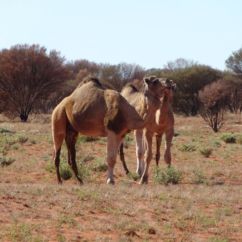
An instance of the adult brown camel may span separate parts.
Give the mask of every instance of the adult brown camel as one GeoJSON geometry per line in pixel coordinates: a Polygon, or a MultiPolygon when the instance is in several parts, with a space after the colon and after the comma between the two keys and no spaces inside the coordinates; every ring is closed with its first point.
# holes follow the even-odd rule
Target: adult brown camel
{"type": "MultiPolygon", "coordinates": [[[[78,134],[79,133],[91,136],[107,136],[107,162],[108,166],[107,183],[114,183],[113,171],[120,144],[125,134],[131,130],[143,128],[145,124],[145,119],[138,114],[134,107],[127,102],[119,93],[113,90],[103,88],[98,79],[89,77],[76,88],[71,95],[65,98],[57,105],[52,114],[52,133],[54,145],[54,158],[58,182],[62,183],[59,170],[61,146],[65,138],[68,151],[68,163],[72,168],[77,179],[82,183],[82,179],[79,177],[76,162],[76,153],[75,146],[78,134]]],[[[145,91],[159,97],[161,96],[165,88],[165,83],[160,81],[159,79],[145,78],[145,91]]]]}
{"type": "MultiPolygon", "coordinates": [[[[136,171],[141,177],[141,183],[148,182],[148,170],[151,158],[152,158],[152,139],[154,132],[156,135],[156,164],[158,165],[160,158],[160,149],[162,136],[165,132],[166,140],[166,144],[164,158],[166,163],[169,165],[171,164],[171,149],[172,141],[174,134],[174,117],[172,107],[173,92],[176,86],[176,85],[172,80],[166,79],[165,80],[167,87],[164,92],[164,96],[163,97],[159,108],[154,115],[146,124],[144,130],[136,130],[134,134],[135,134],[136,145],[137,167],[136,171]]],[[[120,147],[120,158],[122,163],[127,175],[129,172],[125,160],[123,149],[123,143],[120,147]]],[[[130,100],[130,97],[124,96],[130,100]]]]}

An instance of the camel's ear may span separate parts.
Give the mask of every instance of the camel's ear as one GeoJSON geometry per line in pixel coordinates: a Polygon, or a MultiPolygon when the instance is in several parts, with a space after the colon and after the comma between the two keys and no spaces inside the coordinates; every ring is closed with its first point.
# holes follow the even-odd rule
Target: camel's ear
{"type": "Polygon", "coordinates": [[[144,81],[148,86],[150,82],[150,78],[149,77],[145,77],[144,80],[144,81]]]}
{"type": "Polygon", "coordinates": [[[174,83],[173,82],[171,89],[174,91],[176,91],[177,85],[174,83]]]}
{"type": "Polygon", "coordinates": [[[157,77],[153,76],[149,77],[145,77],[144,80],[144,81],[147,85],[156,84],[160,81],[159,80],[157,77]]]}

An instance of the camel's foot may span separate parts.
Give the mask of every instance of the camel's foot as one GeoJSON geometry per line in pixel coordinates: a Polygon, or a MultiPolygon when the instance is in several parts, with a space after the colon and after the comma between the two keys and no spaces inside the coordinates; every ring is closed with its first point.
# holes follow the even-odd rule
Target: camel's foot
{"type": "Polygon", "coordinates": [[[107,184],[109,184],[114,185],[115,183],[113,179],[109,178],[107,180],[107,184]]]}
{"type": "Polygon", "coordinates": [[[137,175],[141,178],[143,173],[143,170],[140,168],[139,167],[136,171],[137,175]]]}
{"type": "Polygon", "coordinates": [[[78,176],[76,177],[80,184],[81,185],[83,185],[83,180],[78,176]]]}
{"type": "Polygon", "coordinates": [[[146,175],[147,176],[142,176],[140,180],[139,184],[148,184],[148,176],[146,175]]]}

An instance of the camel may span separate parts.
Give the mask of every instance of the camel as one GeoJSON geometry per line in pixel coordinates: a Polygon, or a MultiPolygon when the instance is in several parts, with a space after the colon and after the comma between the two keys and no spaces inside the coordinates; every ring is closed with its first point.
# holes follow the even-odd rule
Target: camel
{"type": "MultiPolygon", "coordinates": [[[[126,133],[135,129],[142,129],[145,124],[145,119],[137,113],[134,107],[127,102],[125,98],[116,91],[109,89],[105,89],[97,78],[88,77],[68,96],[59,103],[53,111],[52,116],[52,132],[54,147],[54,160],[56,169],[57,181],[61,184],[62,182],[59,171],[61,147],[64,140],[65,139],[68,151],[68,162],[72,169],[78,181],[82,184],[83,182],[79,176],[76,161],[76,153],[75,146],[78,134],[79,133],[91,136],[100,136],[107,137],[107,155],[106,160],[108,165],[107,178],[107,183],[114,184],[113,172],[119,147],[126,133]]],[[[161,82],[158,79],[144,78],[147,93],[155,93],[152,95],[160,97],[165,89],[165,83],[161,82]]]]}
{"type": "MultiPolygon", "coordinates": [[[[156,135],[156,163],[158,167],[160,156],[160,151],[161,141],[163,133],[165,133],[166,139],[166,144],[164,158],[165,162],[170,166],[171,162],[171,149],[172,141],[174,133],[174,117],[172,107],[173,92],[176,86],[176,85],[172,80],[166,79],[167,88],[165,89],[163,98],[161,104],[159,108],[154,115],[154,118],[151,118],[150,120],[145,126],[144,130],[136,130],[134,134],[135,134],[136,145],[137,167],[136,173],[141,177],[140,183],[148,183],[148,170],[151,158],[152,158],[152,139],[154,132],[156,135]]],[[[127,175],[129,172],[125,161],[123,149],[123,144],[121,144],[120,149],[120,158],[122,162],[124,169],[127,175]]]]}

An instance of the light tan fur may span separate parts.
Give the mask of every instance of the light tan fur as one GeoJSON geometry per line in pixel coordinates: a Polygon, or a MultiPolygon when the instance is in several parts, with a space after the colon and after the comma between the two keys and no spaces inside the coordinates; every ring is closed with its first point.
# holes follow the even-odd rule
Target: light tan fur
{"type": "MultiPolygon", "coordinates": [[[[152,158],[152,141],[153,131],[150,131],[150,127],[154,127],[156,120],[156,112],[160,107],[161,103],[160,99],[161,99],[167,87],[166,79],[151,77],[149,82],[147,79],[146,86],[144,92],[140,92],[131,86],[125,87],[121,93],[127,100],[136,110],[145,121],[145,129],[136,129],[134,133],[136,141],[136,146],[137,168],[137,172],[141,177],[140,183],[144,183],[148,182],[148,169],[150,162],[152,158]],[[156,86],[154,83],[151,82],[156,82],[156,86]]],[[[124,159],[124,155],[121,147],[120,153],[120,157],[125,169],[127,174],[127,167],[124,159]]]]}
{"type": "Polygon", "coordinates": [[[119,93],[113,90],[104,89],[100,83],[96,78],[88,78],[75,89],[71,95],[65,98],[57,105],[52,114],[52,133],[54,145],[54,157],[58,182],[62,183],[59,171],[60,157],[60,153],[62,144],[65,138],[68,151],[68,162],[71,166],[77,178],[81,184],[83,180],[79,177],[76,162],[76,154],[75,145],[78,133],[94,136],[107,136],[107,143],[108,183],[114,183],[113,174],[113,170],[116,160],[117,153],[121,142],[124,136],[128,131],[136,129],[142,129],[145,124],[144,119],[142,119],[133,106],[128,103],[119,93]]]}

